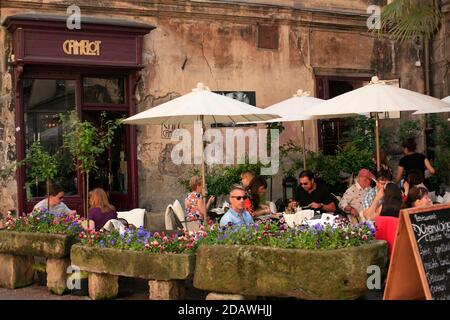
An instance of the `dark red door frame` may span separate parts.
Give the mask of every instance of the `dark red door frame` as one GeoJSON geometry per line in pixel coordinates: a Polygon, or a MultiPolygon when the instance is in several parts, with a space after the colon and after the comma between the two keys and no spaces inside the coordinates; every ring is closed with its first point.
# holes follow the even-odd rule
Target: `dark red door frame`
{"type": "MultiPolygon", "coordinates": [[[[354,87],[356,89],[363,86],[363,81],[370,81],[370,78],[362,76],[360,77],[353,77],[331,76],[323,76],[317,75],[319,76],[315,76],[315,81],[316,97],[320,99],[324,99],[326,100],[330,99],[330,92],[329,85],[330,81],[343,81],[351,83],[354,87]]],[[[321,130],[320,120],[317,120],[318,145],[321,150],[323,149],[323,140],[321,130]]]]}
{"type": "MultiPolygon", "coordinates": [[[[25,70],[28,76],[32,75],[46,77],[50,75],[50,79],[71,75],[69,79],[76,78],[77,82],[76,93],[76,109],[80,116],[85,108],[82,104],[81,77],[85,74],[92,74],[96,76],[118,74],[126,75],[126,98],[127,106],[116,106],[115,111],[128,111],[128,115],[133,115],[136,111],[136,102],[134,94],[138,79],[138,72],[143,68],[142,61],[143,42],[144,36],[150,33],[156,27],[151,25],[132,21],[93,17],[86,16],[83,20],[83,28],[79,30],[68,30],[66,26],[67,16],[62,16],[43,14],[19,14],[6,17],[2,24],[10,33],[12,41],[12,51],[9,58],[14,70],[14,104],[16,115],[15,119],[16,133],[16,159],[21,160],[25,157],[23,92],[22,81],[25,70]],[[81,48],[86,41],[101,43],[101,48],[93,55],[84,53],[80,54],[66,50],[67,40],[81,48]]],[[[136,126],[128,126],[130,163],[129,188],[131,195],[131,206],[138,207],[138,201],[136,139],[136,126]]],[[[25,168],[21,167],[17,171],[16,176],[18,187],[18,207],[19,213],[25,212],[26,206],[25,175],[25,168]]],[[[86,106],[86,109],[102,109],[101,105],[86,106]]]]}
{"type": "MultiPolygon", "coordinates": [[[[24,159],[25,155],[24,114],[22,78],[45,79],[64,79],[76,81],[75,108],[81,118],[84,110],[124,111],[128,116],[135,114],[136,108],[135,90],[139,79],[138,72],[133,70],[123,71],[119,73],[118,70],[103,70],[99,69],[97,73],[93,72],[92,68],[89,68],[89,74],[85,74],[83,69],[78,69],[78,73],[68,72],[67,68],[53,68],[49,66],[16,66],[16,69],[22,73],[16,75],[16,97],[15,101],[16,115],[16,128],[21,128],[21,130],[16,130],[16,156],[18,160],[24,159]],[[126,104],[117,106],[95,105],[83,105],[82,100],[82,79],[85,75],[98,77],[107,76],[117,76],[124,77],[125,94],[126,104]]],[[[127,146],[127,151],[130,156],[128,164],[129,175],[128,184],[130,207],[129,209],[138,207],[139,203],[138,191],[137,150],[137,138],[135,126],[127,126],[126,128],[129,139],[127,146]]],[[[32,202],[28,202],[26,198],[25,181],[26,174],[24,167],[20,167],[17,171],[16,177],[18,185],[18,209],[20,213],[29,212],[34,204],[41,199],[37,198],[32,202]]],[[[70,204],[74,205],[80,213],[82,210],[82,196],[85,192],[82,182],[82,176],[79,170],[77,170],[77,185],[78,195],[65,197],[65,202],[70,206],[70,204]]]]}

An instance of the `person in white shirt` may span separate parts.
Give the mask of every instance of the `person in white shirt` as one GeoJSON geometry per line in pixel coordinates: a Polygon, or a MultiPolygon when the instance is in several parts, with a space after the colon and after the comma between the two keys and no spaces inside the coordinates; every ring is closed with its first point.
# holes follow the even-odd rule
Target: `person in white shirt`
{"type": "Polygon", "coordinates": [[[66,204],[62,202],[64,195],[64,191],[62,187],[58,185],[51,185],[49,189],[49,197],[44,199],[40,201],[34,206],[33,210],[40,209],[48,209],[49,213],[55,214],[57,213],[72,214],[77,212],[68,208],[66,204]]]}
{"type": "Polygon", "coordinates": [[[361,169],[358,174],[357,181],[351,187],[347,189],[339,203],[339,207],[345,212],[347,213],[349,218],[352,222],[356,223],[363,219],[362,213],[363,205],[363,197],[366,192],[370,187],[372,180],[375,176],[367,169],[361,169]]]}

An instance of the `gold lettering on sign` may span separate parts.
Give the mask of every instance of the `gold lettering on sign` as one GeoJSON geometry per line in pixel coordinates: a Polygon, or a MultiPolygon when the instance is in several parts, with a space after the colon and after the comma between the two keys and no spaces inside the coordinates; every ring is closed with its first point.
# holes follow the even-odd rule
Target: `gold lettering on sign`
{"type": "Polygon", "coordinates": [[[64,52],[68,55],[84,55],[99,56],[100,54],[100,47],[101,41],[77,40],[66,40],[63,44],[63,48],[64,52]]]}

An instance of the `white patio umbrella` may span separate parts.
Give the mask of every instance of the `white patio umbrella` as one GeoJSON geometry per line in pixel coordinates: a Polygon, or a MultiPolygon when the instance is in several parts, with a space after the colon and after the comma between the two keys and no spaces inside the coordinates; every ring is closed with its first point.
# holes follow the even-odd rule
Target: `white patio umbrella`
{"type": "Polygon", "coordinates": [[[251,122],[254,123],[264,123],[285,122],[300,121],[302,139],[303,161],[303,166],[306,171],[306,154],[305,145],[306,147],[305,138],[304,121],[314,119],[314,117],[310,115],[304,114],[305,110],[312,108],[324,101],[324,100],[313,97],[310,97],[310,93],[308,91],[304,91],[300,89],[290,98],[270,106],[264,109],[266,112],[270,112],[275,114],[279,114],[281,117],[265,121],[251,122]]]}
{"type": "Polygon", "coordinates": [[[440,100],[448,103],[448,107],[444,108],[437,108],[431,109],[419,110],[413,113],[413,115],[417,115],[433,113],[437,113],[450,112],[450,96],[448,96],[440,100]]]}
{"type": "MultiPolygon", "coordinates": [[[[248,121],[263,121],[279,117],[279,115],[269,113],[264,110],[225,96],[211,92],[208,87],[202,83],[198,83],[196,87],[191,92],[167,102],[132,116],[124,120],[124,124],[137,125],[144,125],[151,124],[155,125],[172,124],[194,124],[195,121],[200,121],[203,129],[206,124],[223,123],[234,123],[248,121]]],[[[203,144],[202,142],[201,155],[201,171],[203,187],[202,196],[206,196],[205,167],[203,144]]]]}
{"type": "Polygon", "coordinates": [[[309,115],[316,116],[335,114],[345,114],[364,113],[375,112],[375,124],[377,164],[377,170],[380,170],[380,157],[379,134],[378,112],[403,111],[413,111],[421,109],[436,109],[450,107],[448,103],[440,100],[436,98],[405,89],[389,85],[382,81],[375,76],[368,85],[338,96],[324,102],[312,109],[304,111],[309,115]]]}

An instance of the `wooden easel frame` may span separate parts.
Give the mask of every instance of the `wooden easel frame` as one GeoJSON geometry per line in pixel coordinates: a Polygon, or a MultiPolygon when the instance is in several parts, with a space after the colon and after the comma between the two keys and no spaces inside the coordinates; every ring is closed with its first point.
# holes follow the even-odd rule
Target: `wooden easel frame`
{"type": "Polygon", "coordinates": [[[383,300],[415,300],[422,299],[431,300],[433,299],[426,276],[425,272],[412,226],[410,215],[416,215],[421,213],[438,212],[442,210],[450,209],[450,204],[440,204],[427,207],[401,210],[400,215],[400,219],[393,250],[387,278],[383,300]]]}

